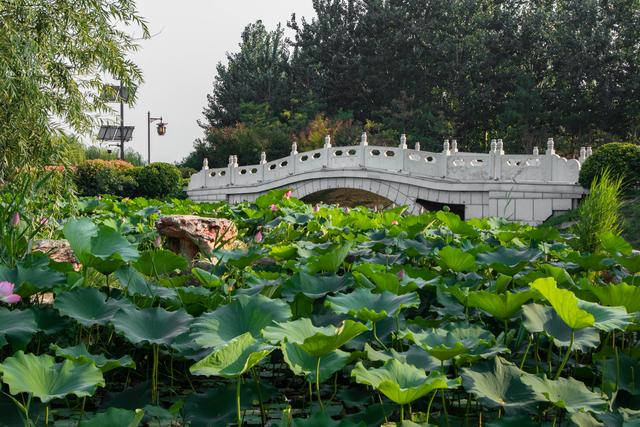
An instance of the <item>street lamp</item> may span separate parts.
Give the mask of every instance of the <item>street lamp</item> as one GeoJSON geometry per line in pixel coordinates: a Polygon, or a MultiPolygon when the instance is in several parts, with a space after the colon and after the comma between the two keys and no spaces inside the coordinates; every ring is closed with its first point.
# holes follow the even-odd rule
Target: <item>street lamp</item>
{"type": "Polygon", "coordinates": [[[147,124],[148,130],[148,164],[152,163],[151,162],[150,157],[150,146],[151,148],[150,139],[151,141],[150,134],[151,136],[150,127],[151,123],[158,121],[160,122],[157,125],[157,132],[159,136],[164,136],[166,133],[167,123],[163,122],[162,117],[156,118],[152,117],[149,110],[147,116],[148,118],[147,124]]]}

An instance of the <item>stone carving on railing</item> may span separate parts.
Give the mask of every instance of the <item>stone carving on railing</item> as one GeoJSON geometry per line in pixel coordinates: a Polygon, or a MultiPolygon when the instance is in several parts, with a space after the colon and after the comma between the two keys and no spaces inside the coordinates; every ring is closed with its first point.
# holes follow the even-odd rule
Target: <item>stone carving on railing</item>
{"type": "Polygon", "coordinates": [[[293,142],[290,156],[268,162],[264,151],[260,157],[260,163],[256,165],[239,166],[237,156],[230,156],[228,166],[224,168],[209,169],[208,160],[204,159],[202,170],[191,177],[190,190],[206,188],[223,188],[229,186],[253,186],[282,179],[289,176],[328,170],[369,170],[411,176],[420,178],[448,180],[454,182],[474,182],[557,183],[575,184],[578,180],[580,165],[593,153],[590,147],[581,147],[579,159],[566,159],[555,154],[554,140],[549,137],[545,153],[541,155],[537,147],[533,148],[532,154],[505,154],[503,139],[491,139],[489,153],[458,152],[457,140],[444,139],[442,153],[421,151],[420,143],[416,142],[414,150],[408,148],[406,135],[401,135],[399,147],[368,146],[367,134],[363,133],[357,146],[333,147],[330,136],[325,137],[323,148],[298,153],[297,143],[293,142]]]}

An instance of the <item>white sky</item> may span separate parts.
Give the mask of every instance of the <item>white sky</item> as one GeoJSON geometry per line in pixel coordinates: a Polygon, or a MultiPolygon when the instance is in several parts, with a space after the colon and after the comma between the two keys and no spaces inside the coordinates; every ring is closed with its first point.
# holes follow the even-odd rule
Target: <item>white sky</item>
{"type": "Polygon", "coordinates": [[[204,134],[195,121],[203,118],[202,111],[206,103],[206,95],[211,93],[216,63],[225,60],[225,53],[237,51],[242,30],[248,24],[261,18],[269,31],[280,22],[284,25],[294,11],[298,17],[304,16],[310,19],[314,14],[311,0],[138,0],[138,10],[148,23],[152,34],[160,33],[149,40],[142,41],[140,50],[132,55],[132,59],[140,66],[144,74],[145,83],[139,88],[137,103],[133,109],[125,108],[125,125],[135,125],[133,140],[127,144],[147,158],[147,110],[151,111],[152,118],[161,116],[168,124],[166,136],[158,137],[153,124],[151,130],[151,160],[169,162],[180,160],[191,151],[194,140],[204,134]]]}

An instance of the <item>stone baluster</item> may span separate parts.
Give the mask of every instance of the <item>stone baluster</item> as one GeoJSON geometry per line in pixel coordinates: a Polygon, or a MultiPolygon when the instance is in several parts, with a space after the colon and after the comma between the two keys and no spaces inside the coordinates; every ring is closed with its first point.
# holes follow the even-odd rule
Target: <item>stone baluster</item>
{"type": "Polygon", "coordinates": [[[443,144],[443,153],[447,156],[449,156],[451,153],[450,148],[450,144],[448,139],[445,139],[444,143],[443,144]]]}
{"type": "Polygon", "coordinates": [[[291,157],[290,161],[291,165],[289,166],[288,164],[289,174],[289,175],[293,175],[297,173],[298,164],[297,159],[298,151],[297,142],[293,141],[291,151],[290,157],[291,157]]]}
{"type": "Polygon", "coordinates": [[[580,152],[579,159],[580,163],[584,163],[584,162],[586,159],[586,149],[584,146],[580,148],[580,152]]]}
{"type": "Polygon", "coordinates": [[[202,166],[202,170],[207,170],[209,169],[208,160],[209,159],[205,158],[203,160],[202,166]]]}
{"type": "Polygon", "coordinates": [[[239,163],[238,156],[236,155],[234,155],[234,167],[237,168],[239,167],[239,163]]]}
{"type": "Polygon", "coordinates": [[[407,149],[407,139],[406,134],[402,133],[400,137],[400,143],[399,148],[402,149],[407,149]]]}
{"type": "Polygon", "coordinates": [[[263,182],[265,178],[265,173],[266,165],[267,161],[266,152],[262,151],[260,157],[260,163],[261,167],[260,168],[261,173],[260,182],[263,182]]]}
{"type": "Polygon", "coordinates": [[[539,156],[539,149],[536,145],[534,148],[533,146],[533,153],[532,151],[533,156],[539,156]]]}
{"type": "Polygon", "coordinates": [[[496,148],[496,152],[500,155],[504,155],[505,153],[504,149],[503,140],[498,138],[496,148]]]}
{"type": "Polygon", "coordinates": [[[291,153],[291,155],[297,155],[298,153],[297,142],[294,141],[292,144],[291,153]]]}
{"type": "Polygon", "coordinates": [[[440,153],[440,158],[438,162],[440,166],[440,177],[445,178],[448,173],[448,157],[451,154],[450,149],[449,140],[445,139],[443,143],[443,150],[441,154],[440,153]]]}
{"type": "Polygon", "coordinates": [[[451,143],[451,149],[452,153],[457,153],[458,151],[457,140],[455,139],[453,139],[451,143]]]}
{"type": "Polygon", "coordinates": [[[586,158],[588,158],[593,154],[592,149],[593,148],[589,146],[587,147],[586,148],[586,158]]]}
{"type": "Polygon", "coordinates": [[[229,158],[227,176],[228,174],[228,182],[231,186],[235,183],[234,170],[235,160],[233,155],[230,155],[229,158]]]}
{"type": "Polygon", "coordinates": [[[548,138],[547,145],[546,155],[554,155],[555,153],[554,142],[553,138],[548,138]]]}
{"type": "Polygon", "coordinates": [[[368,137],[366,132],[363,132],[361,135],[360,145],[363,146],[368,146],[368,137]]]}
{"type": "Polygon", "coordinates": [[[492,139],[490,143],[490,154],[494,154],[496,152],[497,148],[497,141],[494,139],[492,139]]]}
{"type": "Polygon", "coordinates": [[[415,145],[414,150],[416,151],[420,151],[421,149],[421,147],[420,142],[416,142],[415,145]]]}
{"type": "Polygon", "coordinates": [[[325,161],[324,168],[328,168],[330,164],[330,148],[332,147],[331,143],[331,139],[330,135],[326,135],[324,141],[324,147],[323,145],[324,151],[325,161]]]}
{"type": "Polygon", "coordinates": [[[360,165],[359,163],[360,168],[366,168],[366,148],[368,145],[368,137],[366,132],[361,133],[360,146],[360,165]]]}

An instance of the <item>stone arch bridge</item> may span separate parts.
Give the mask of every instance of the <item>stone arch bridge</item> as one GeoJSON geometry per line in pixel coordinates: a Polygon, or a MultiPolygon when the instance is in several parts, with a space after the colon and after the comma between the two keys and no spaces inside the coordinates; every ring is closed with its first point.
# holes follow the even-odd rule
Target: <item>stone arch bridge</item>
{"type": "Polygon", "coordinates": [[[420,150],[419,142],[413,149],[408,149],[404,134],[398,147],[369,146],[364,133],[358,146],[333,147],[328,136],[322,149],[299,153],[294,142],[290,156],[269,162],[262,152],[260,165],[239,166],[237,156],[231,156],[226,168],[209,169],[206,158],[202,170],[192,176],[188,188],[188,196],[195,201],[227,201],[231,203],[254,200],[259,196],[277,188],[291,188],[295,197],[301,198],[320,191],[342,188],[364,190],[381,196],[398,205],[406,205],[409,213],[419,213],[423,207],[448,205],[463,213],[465,218],[498,216],[538,225],[555,212],[573,209],[586,191],[577,183],[581,163],[592,153],[590,148],[582,148],[580,159],[565,159],[555,154],[553,139],[549,139],[545,153],[541,155],[535,147],[531,155],[510,155],[504,153],[502,140],[492,141],[490,153],[458,152],[456,140],[444,142],[442,152],[428,152],[420,150]]]}

